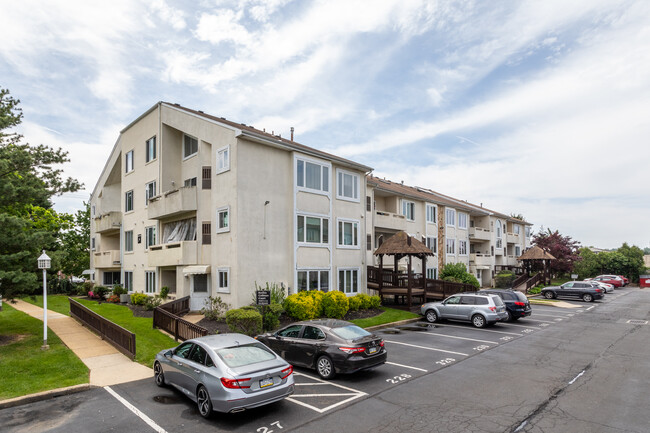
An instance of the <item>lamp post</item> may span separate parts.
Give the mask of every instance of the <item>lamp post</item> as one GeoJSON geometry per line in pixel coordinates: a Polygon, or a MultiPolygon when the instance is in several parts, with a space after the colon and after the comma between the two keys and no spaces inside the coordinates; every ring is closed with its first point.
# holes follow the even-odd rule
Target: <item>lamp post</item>
{"type": "Polygon", "coordinates": [[[44,342],[42,348],[44,350],[50,349],[47,343],[47,296],[46,273],[46,269],[50,269],[51,259],[46,254],[44,249],[42,255],[38,259],[38,268],[43,270],[43,293],[44,327],[44,342]]]}

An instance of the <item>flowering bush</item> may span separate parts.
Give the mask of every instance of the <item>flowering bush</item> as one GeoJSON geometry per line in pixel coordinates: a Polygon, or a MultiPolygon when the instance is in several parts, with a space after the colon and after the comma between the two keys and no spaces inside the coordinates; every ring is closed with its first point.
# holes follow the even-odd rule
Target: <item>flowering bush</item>
{"type": "Polygon", "coordinates": [[[92,291],[89,291],[88,293],[88,297],[92,299],[100,299],[100,295],[92,291]]]}
{"type": "Polygon", "coordinates": [[[110,303],[118,303],[120,302],[120,298],[119,295],[112,294],[114,295],[109,296],[106,301],[110,303]]]}

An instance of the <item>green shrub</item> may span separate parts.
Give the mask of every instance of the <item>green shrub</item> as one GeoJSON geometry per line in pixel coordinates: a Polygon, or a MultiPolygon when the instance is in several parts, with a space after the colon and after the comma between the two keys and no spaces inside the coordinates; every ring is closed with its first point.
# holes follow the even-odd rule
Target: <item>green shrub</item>
{"type": "Polygon", "coordinates": [[[337,291],[329,291],[323,295],[322,299],[323,311],[325,316],[329,318],[335,318],[340,319],[344,317],[347,312],[349,308],[349,304],[347,296],[343,292],[337,291]]]}
{"type": "Polygon", "coordinates": [[[255,289],[252,294],[252,304],[256,304],[257,300],[256,292],[262,290],[270,292],[270,302],[282,305],[286,297],[285,289],[283,284],[271,283],[270,285],[267,281],[265,287],[261,286],[258,286],[255,281],[255,289]]]}
{"type": "Polygon", "coordinates": [[[163,300],[167,299],[169,292],[169,287],[165,286],[163,286],[160,291],[160,296],[163,300]]]}
{"type": "Polygon", "coordinates": [[[228,311],[226,314],[226,323],[231,331],[241,333],[250,336],[254,336],[262,332],[262,317],[260,313],[253,309],[234,309],[228,311]]]}
{"type": "Polygon", "coordinates": [[[480,286],[480,284],[474,275],[468,273],[466,267],[464,263],[449,263],[443,267],[440,273],[440,279],[447,281],[463,283],[472,285],[474,288],[478,289],[480,286]]]}
{"type": "Polygon", "coordinates": [[[130,295],[132,305],[144,305],[145,301],[146,301],[147,295],[143,293],[134,293],[130,295]]]}
{"type": "Polygon", "coordinates": [[[263,331],[270,331],[275,329],[279,326],[280,322],[280,317],[284,310],[281,304],[272,302],[269,306],[264,306],[263,311],[263,331]]]}
{"type": "Polygon", "coordinates": [[[230,308],[230,305],[222,301],[218,295],[214,297],[210,296],[205,302],[205,307],[200,310],[200,313],[210,320],[220,320],[224,318],[226,313],[230,308]]]}
{"type": "Polygon", "coordinates": [[[149,311],[154,310],[154,309],[162,304],[162,299],[160,296],[156,295],[154,296],[146,296],[143,305],[145,309],[149,311]]]}
{"type": "Polygon", "coordinates": [[[104,300],[110,289],[104,286],[98,285],[93,288],[92,292],[93,292],[95,296],[94,297],[100,300],[104,300]]]}
{"type": "Polygon", "coordinates": [[[324,316],[323,304],[323,300],[325,293],[321,291],[317,290],[313,290],[311,291],[305,291],[299,292],[299,296],[305,296],[309,297],[313,300],[314,306],[314,314],[316,318],[324,316]]]}
{"type": "Polygon", "coordinates": [[[361,298],[357,295],[348,298],[349,308],[350,311],[356,311],[360,309],[362,304],[362,302],[361,298]]]}
{"type": "Polygon", "coordinates": [[[95,283],[91,281],[86,281],[82,284],[83,290],[82,295],[85,294],[93,289],[95,285],[95,283]]]}
{"type": "Polygon", "coordinates": [[[126,294],[127,292],[127,290],[122,287],[122,286],[118,284],[113,286],[112,294],[120,296],[118,295],[126,294]]]}
{"type": "Polygon", "coordinates": [[[360,301],[360,309],[367,309],[371,308],[371,303],[370,296],[366,294],[362,293],[355,295],[360,301]]]}
{"type": "Polygon", "coordinates": [[[495,277],[495,287],[503,289],[510,288],[512,287],[512,282],[517,278],[515,274],[511,271],[503,270],[498,273],[495,277]]]}
{"type": "Polygon", "coordinates": [[[541,286],[535,286],[537,287],[530,288],[528,291],[529,294],[537,294],[541,293],[541,286]]]}
{"type": "Polygon", "coordinates": [[[370,296],[370,307],[368,308],[379,308],[381,305],[381,297],[377,295],[372,295],[374,296],[370,296]]]}
{"type": "Polygon", "coordinates": [[[283,307],[287,315],[298,320],[309,320],[318,317],[315,306],[314,297],[302,295],[300,294],[306,292],[300,292],[300,293],[291,295],[286,298],[283,304],[283,307]]]}

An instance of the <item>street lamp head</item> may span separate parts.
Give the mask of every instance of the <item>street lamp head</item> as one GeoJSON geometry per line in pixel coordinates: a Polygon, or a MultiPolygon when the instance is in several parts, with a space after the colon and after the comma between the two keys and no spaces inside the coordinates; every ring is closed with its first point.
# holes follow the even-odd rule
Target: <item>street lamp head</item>
{"type": "Polygon", "coordinates": [[[46,253],[44,249],[42,254],[38,259],[38,268],[41,269],[49,269],[51,264],[51,260],[49,256],[48,257],[46,253]]]}

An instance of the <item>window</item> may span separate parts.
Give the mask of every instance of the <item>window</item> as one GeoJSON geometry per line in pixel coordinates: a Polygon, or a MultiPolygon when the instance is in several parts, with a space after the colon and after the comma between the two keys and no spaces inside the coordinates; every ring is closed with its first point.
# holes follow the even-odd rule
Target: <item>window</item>
{"type": "Polygon", "coordinates": [[[320,290],[326,292],[329,290],[329,270],[297,270],[298,291],[311,290],[320,290]]]}
{"type": "Polygon", "coordinates": [[[467,241],[465,240],[459,240],[458,248],[459,252],[458,250],[459,255],[467,255],[467,241]]]}
{"type": "Polygon", "coordinates": [[[519,235],[521,231],[521,226],[516,224],[514,226],[514,234],[519,235]]]}
{"type": "Polygon", "coordinates": [[[324,244],[329,244],[328,233],[328,228],[329,222],[328,218],[317,217],[298,215],[297,218],[297,242],[301,243],[324,244]]]}
{"type": "Polygon", "coordinates": [[[426,239],[426,245],[433,253],[437,253],[437,237],[428,236],[426,239]]]}
{"type": "Polygon", "coordinates": [[[437,279],[437,273],[438,269],[436,268],[427,268],[426,273],[426,278],[431,279],[437,279]]]}
{"type": "Polygon", "coordinates": [[[154,136],[146,141],[146,161],[147,163],[155,159],[156,159],[156,137],[154,136]]]}
{"type": "Polygon", "coordinates": [[[91,239],[91,250],[95,250],[96,248],[96,244],[95,239],[93,236],[91,239]]]}
{"type": "Polygon", "coordinates": [[[351,269],[339,269],[338,278],[338,290],[346,294],[357,294],[359,285],[359,268],[353,268],[351,269]]]}
{"type": "Polygon", "coordinates": [[[125,192],[125,212],[128,212],[133,211],[133,190],[125,192]]]}
{"type": "Polygon", "coordinates": [[[211,223],[209,222],[203,222],[202,225],[202,244],[205,245],[210,245],[211,243],[211,223]]]}
{"type": "Polygon", "coordinates": [[[359,179],[358,175],[347,172],[341,170],[337,170],[337,198],[345,200],[359,201],[359,179]]]}
{"type": "Polygon", "coordinates": [[[437,209],[435,205],[427,204],[426,207],[426,221],[429,223],[435,224],[436,222],[436,211],[437,209]]]}
{"type": "Polygon", "coordinates": [[[525,235],[526,237],[530,237],[531,235],[531,228],[530,226],[526,226],[525,229],[525,235]]]}
{"type": "Polygon", "coordinates": [[[186,159],[198,153],[198,140],[191,136],[185,134],[183,141],[183,159],[186,159]]]}
{"type": "Polygon", "coordinates": [[[359,221],[352,221],[338,220],[338,247],[359,247],[358,235],[358,231],[359,221]]]}
{"type": "Polygon", "coordinates": [[[455,239],[446,239],[446,253],[452,255],[456,253],[455,246],[455,239]]]}
{"type": "Polygon", "coordinates": [[[408,221],[414,221],[414,213],[415,213],[414,209],[415,203],[410,201],[402,200],[402,215],[404,215],[408,221]]]}
{"type": "Polygon", "coordinates": [[[217,291],[221,293],[230,293],[229,286],[229,268],[219,268],[217,271],[217,291]]]}
{"type": "Polygon", "coordinates": [[[515,248],[515,256],[517,257],[521,256],[521,247],[518,245],[516,245],[515,248]]]}
{"type": "Polygon", "coordinates": [[[208,291],[208,275],[206,274],[194,274],[193,277],[193,292],[198,293],[207,293],[208,291]]]}
{"type": "Polygon", "coordinates": [[[211,189],[211,174],[212,170],[210,166],[205,166],[203,167],[202,168],[202,189],[207,189],[207,190],[211,189]]]}
{"type": "Polygon", "coordinates": [[[150,226],[145,228],[145,249],[148,249],[151,245],[156,245],[156,227],[154,226],[150,226]]]}
{"type": "Polygon", "coordinates": [[[120,271],[108,271],[103,273],[103,285],[108,286],[112,286],[116,284],[120,284],[120,271]]]}
{"type": "Polygon", "coordinates": [[[145,271],[145,292],[148,293],[155,293],[156,291],[156,275],[155,271],[145,271]]]}
{"type": "Polygon", "coordinates": [[[502,236],[502,224],[500,220],[497,220],[496,225],[496,236],[497,238],[501,238],[502,236]]]}
{"type": "Polygon", "coordinates": [[[218,233],[229,232],[229,206],[217,209],[217,228],[216,232],[218,233]]]}
{"type": "Polygon", "coordinates": [[[301,188],[317,191],[328,192],[329,190],[329,168],[328,166],[299,159],[297,161],[297,186],[301,188]]]}
{"type": "Polygon", "coordinates": [[[366,196],[366,211],[370,212],[372,209],[372,201],[370,196],[366,196]]]}
{"type": "Polygon", "coordinates": [[[371,234],[367,234],[366,243],[367,251],[372,251],[372,236],[371,234]]]}
{"type": "Polygon", "coordinates": [[[145,206],[147,206],[150,198],[156,196],[156,181],[148,182],[145,186],[145,206]]]}
{"type": "Polygon", "coordinates": [[[496,248],[502,248],[503,246],[502,242],[502,238],[498,238],[496,241],[496,248]]]}
{"type": "Polygon", "coordinates": [[[192,178],[184,180],[184,187],[195,187],[197,184],[197,178],[195,177],[192,178]]]}
{"type": "Polygon", "coordinates": [[[123,287],[128,291],[132,291],[133,289],[133,272],[131,271],[125,271],[124,274],[124,283],[123,287]]]}
{"type": "Polygon", "coordinates": [[[132,150],[128,152],[127,152],[125,156],[125,173],[129,173],[134,170],[134,151],[132,150]]]}
{"type": "Polygon", "coordinates": [[[453,209],[446,209],[446,225],[450,226],[454,226],[455,224],[455,210],[453,209]]]}
{"type": "Polygon", "coordinates": [[[133,250],[133,231],[131,230],[129,231],[125,231],[124,234],[124,251],[127,252],[132,252],[133,250]]]}
{"type": "Polygon", "coordinates": [[[92,205],[91,208],[91,217],[94,218],[95,216],[95,205],[92,205]]]}
{"type": "Polygon", "coordinates": [[[467,229],[467,218],[469,216],[465,213],[460,213],[459,211],[458,216],[458,228],[463,229],[467,229]]]}
{"type": "Polygon", "coordinates": [[[229,147],[228,146],[221,149],[217,150],[217,174],[230,170],[229,147]]]}

